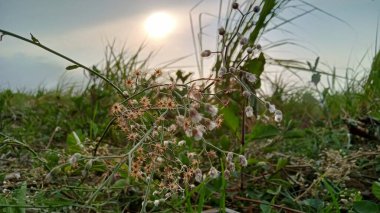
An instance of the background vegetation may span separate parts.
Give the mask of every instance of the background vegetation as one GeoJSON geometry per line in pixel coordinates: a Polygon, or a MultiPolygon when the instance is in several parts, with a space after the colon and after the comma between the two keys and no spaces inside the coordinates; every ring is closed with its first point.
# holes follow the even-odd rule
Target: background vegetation
{"type": "MultiPolygon", "coordinates": [[[[171,75],[161,74],[165,69],[145,70],[149,58],[141,59],[141,49],[134,55],[126,55],[123,51],[116,53],[112,45],[107,48],[105,67],[86,68],[74,61],[67,69],[83,68],[89,70],[89,82],[85,89],[79,92],[69,87],[49,91],[42,89],[32,93],[5,90],[0,93],[0,212],[38,212],[42,211],[83,212],[136,212],[141,211],[188,212],[212,209],[216,211],[267,212],[380,212],[380,51],[374,57],[372,66],[364,76],[352,79],[347,76],[342,80],[334,73],[330,74],[318,69],[318,59],[313,63],[271,59],[258,44],[269,23],[275,18],[278,10],[285,8],[287,1],[268,0],[251,4],[238,4],[238,10],[229,8],[231,12],[223,27],[225,34],[219,30],[220,42],[212,77],[196,80],[191,72],[180,70],[171,75]],[[152,104],[172,96],[178,111],[189,109],[192,102],[187,105],[188,95],[194,92],[192,83],[200,80],[198,86],[203,95],[200,104],[209,103],[218,106],[220,119],[224,121],[220,127],[204,136],[206,140],[198,141],[181,130],[165,130],[157,144],[173,142],[170,149],[185,164],[190,167],[193,163],[189,153],[197,153],[197,164],[204,175],[201,181],[195,181],[196,172],[192,175],[187,186],[184,176],[178,176],[178,184],[185,187],[182,193],[153,193],[160,190],[159,180],[163,178],[160,168],[145,180],[131,173],[132,162],[125,160],[138,143],[131,136],[133,131],[123,129],[118,114],[114,112],[115,103],[123,103],[127,109],[133,107],[132,99],[140,100],[147,96],[152,104]],[[289,69],[291,67],[308,71],[312,85],[295,88],[279,79],[265,81],[274,91],[269,95],[261,92],[261,80],[265,79],[265,67],[269,62],[289,69]],[[226,177],[226,155],[229,151],[247,157],[247,166],[236,158],[237,170],[226,177]],[[283,118],[280,122],[275,122],[270,109],[272,105],[281,110],[283,118]],[[246,71],[259,79],[251,85],[245,75],[246,71]],[[211,178],[211,165],[221,172],[217,177],[211,178]],[[246,112],[246,106],[253,106],[254,116],[250,117],[246,112]],[[320,83],[321,77],[327,77],[329,85],[324,87],[320,83]],[[253,92],[248,99],[242,93],[248,89],[253,92]],[[231,67],[246,70],[238,73],[231,72],[231,67]],[[249,48],[253,49],[253,55],[245,56],[249,48]],[[178,147],[182,138],[186,146],[178,147]],[[337,89],[338,81],[346,84],[337,89]],[[158,85],[163,85],[159,91],[154,89],[158,85]],[[247,43],[242,42],[242,38],[247,38],[247,43]],[[242,22],[228,22],[237,19],[242,22]]],[[[141,115],[141,120],[130,125],[146,125],[135,131],[142,135],[145,128],[165,114],[170,107],[166,106],[141,115]]],[[[148,145],[139,152],[149,152],[141,164],[147,163],[155,149],[148,145]]],[[[34,36],[28,42],[44,47],[34,36]]],[[[175,166],[167,155],[167,167],[175,166]]],[[[167,120],[176,120],[169,110],[167,120]]],[[[3,31],[4,39],[11,34],[3,31]]]]}

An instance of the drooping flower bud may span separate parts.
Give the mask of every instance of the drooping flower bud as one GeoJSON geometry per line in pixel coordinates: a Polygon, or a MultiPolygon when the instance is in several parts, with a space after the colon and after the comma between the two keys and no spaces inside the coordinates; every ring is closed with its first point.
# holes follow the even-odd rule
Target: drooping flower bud
{"type": "Polygon", "coordinates": [[[234,9],[238,9],[239,8],[239,4],[236,2],[235,1],[232,5],[233,10],[234,9]]]}
{"type": "Polygon", "coordinates": [[[201,57],[207,57],[211,55],[211,51],[209,50],[205,50],[201,53],[201,57]]]}
{"type": "Polygon", "coordinates": [[[222,35],[222,37],[225,33],[226,32],[224,28],[222,27],[221,26],[218,30],[219,35],[222,35]]]}
{"type": "Polygon", "coordinates": [[[254,12],[257,13],[260,11],[260,7],[259,6],[255,6],[253,9],[254,12]]]}

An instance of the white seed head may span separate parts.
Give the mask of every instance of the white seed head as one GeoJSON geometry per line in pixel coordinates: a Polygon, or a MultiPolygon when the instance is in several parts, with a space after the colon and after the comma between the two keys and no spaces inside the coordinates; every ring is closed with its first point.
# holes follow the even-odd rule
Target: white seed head
{"type": "Polygon", "coordinates": [[[226,159],[227,161],[228,162],[232,162],[233,158],[233,153],[232,152],[228,152],[227,155],[226,159]]]}
{"type": "Polygon", "coordinates": [[[276,110],[275,113],[274,121],[275,120],[277,122],[281,122],[283,118],[283,115],[281,111],[280,110],[276,110]]]}
{"type": "Polygon", "coordinates": [[[219,176],[219,172],[215,167],[211,167],[208,174],[210,177],[210,178],[214,179],[218,177],[219,176]]]}
{"type": "Polygon", "coordinates": [[[178,146],[182,146],[186,144],[186,141],[184,140],[182,140],[178,142],[178,146]]]}
{"type": "Polygon", "coordinates": [[[214,105],[208,104],[205,105],[206,110],[212,117],[216,116],[218,112],[218,108],[214,105]]]}
{"type": "Polygon", "coordinates": [[[255,74],[250,73],[246,73],[245,78],[246,76],[246,78],[249,82],[254,83],[257,81],[257,78],[255,74]]]}
{"type": "Polygon", "coordinates": [[[253,112],[253,108],[251,106],[247,106],[245,109],[245,113],[247,117],[253,117],[254,113],[253,112]]]}
{"type": "Polygon", "coordinates": [[[160,202],[160,200],[154,200],[153,204],[154,202],[154,206],[157,206],[155,207],[159,206],[160,202]]]}
{"type": "Polygon", "coordinates": [[[198,183],[202,182],[203,177],[202,172],[198,167],[195,171],[195,181],[200,182],[198,183]]]}
{"type": "Polygon", "coordinates": [[[248,164],[246,157],[242,155],[239,155],[239,159],[241,166],[246,167],[248,164]]]}

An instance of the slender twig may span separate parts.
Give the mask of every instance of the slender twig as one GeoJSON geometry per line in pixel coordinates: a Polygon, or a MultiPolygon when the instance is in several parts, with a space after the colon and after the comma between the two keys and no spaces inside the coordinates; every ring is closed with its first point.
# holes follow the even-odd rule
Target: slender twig
{"type": "Polygon", "coordinates": [[[284,210],[288,212],[295,213],[305,213],[302,211],[296,210],[291,208],[280,205],[267,203],[259,200],[251,199],[243,197],[238,196],[234,196],[234,198],[242,201],[245,201],[257,204],[263,204],[268,205],[272,207],[280,210],[284,210]]]}
{"type": "Polygon", "coordinates": [[[11,32],[0,29],[0,33],[1,32],[3,36],[8,35],[24,41],[30,43],[39,47],[47,51],[64,59],[78,66],[79,69],[79,67],[84,69],[97,76],[109,84],[115,89],[116,89],[119,94],[124,97],[123,92],[123,91],[108,79],[106,77],[94,70],[89,68],[90,67],[85,66],[78,62],[68,57],[49,48],[41,44],[38,40],[32,39],[32,40],[13,33],[11,32]]]}

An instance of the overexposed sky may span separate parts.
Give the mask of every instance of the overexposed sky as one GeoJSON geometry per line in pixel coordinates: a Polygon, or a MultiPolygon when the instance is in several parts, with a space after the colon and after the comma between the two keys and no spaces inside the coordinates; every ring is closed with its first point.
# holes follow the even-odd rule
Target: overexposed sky
{"type": "MultiPolygon", "coordinates": [[[[62,1],[40,0],[22,0],[12,1],[0,0],[0,28],[27,37],[32,33],[41,43],[82,63],[89,66],[102,63],[105,48],[109,42],[115,41],[120,48],[124,43],[128,51],[132,54],[143,41],[147,41],[146,53],[153,51],[158,52],[150,63],[150,67],[155,67],[159,63],[190,54],[194,54],[189,18],[189,10],[197,4],[198,0],[188,0],[184,1],[172,0],[111,0],[107,1],[97,0],[74,0],[62,1]],[[164,11],[175,18],[176,26],[173,31],[164,38],[156,39],[149,38],[144,28],[144,23],[148,16],[156,11],[164,11]]],[[[336,67],[343,75],[347,67],[356,67],[364,56],[361,70],[368,68],[375,49],[376,29],[380,14],[380,0],[309,0],[308,2],[335,16],[340,18],[343,22],[319,11],[315,11],[285,26],[286,31],[292,32],[278,31],[269,34],[265,37],[273,41],[289,38],[311,50],[303,49],[296,46],[286,46],[271,50],[267,53],[277,57],[304,60],[314,60],[316,56],[321,56],[321,61],[328,64],[323,68],[336,67]]],[[[0,44],[0,90],[8,88],[34,90],[39,87],[54,88],[63,76],[70,82],[75,82],[80,85],[82,73],[76,70],[66,72],[65,68],[69,63],[34,46],[10,37],[4,37],[0,44]]],[[[209,36],[204,37],[205,48],[215,48],[215,30],[218,26],[215,19],[206,16],[204,23],[211,23],[204,30],[209,36]]],[[[198,15],[203,12],[217,15],[219,0],[205,0],[194,12],[194,21],[198,24],[198,15]]],[[[177,66],[190,66],[189,71],[197,71],[194,55],[186,60],[179,62],[177,66]]],[[[290,8],[280,14],[285,18],[291,18],[300,11],[290,8]]],[[[210,58],[207,63],[213,63],[210,58]]],[[[229,1],[223,1],[224,5],[229,1]]]]}

